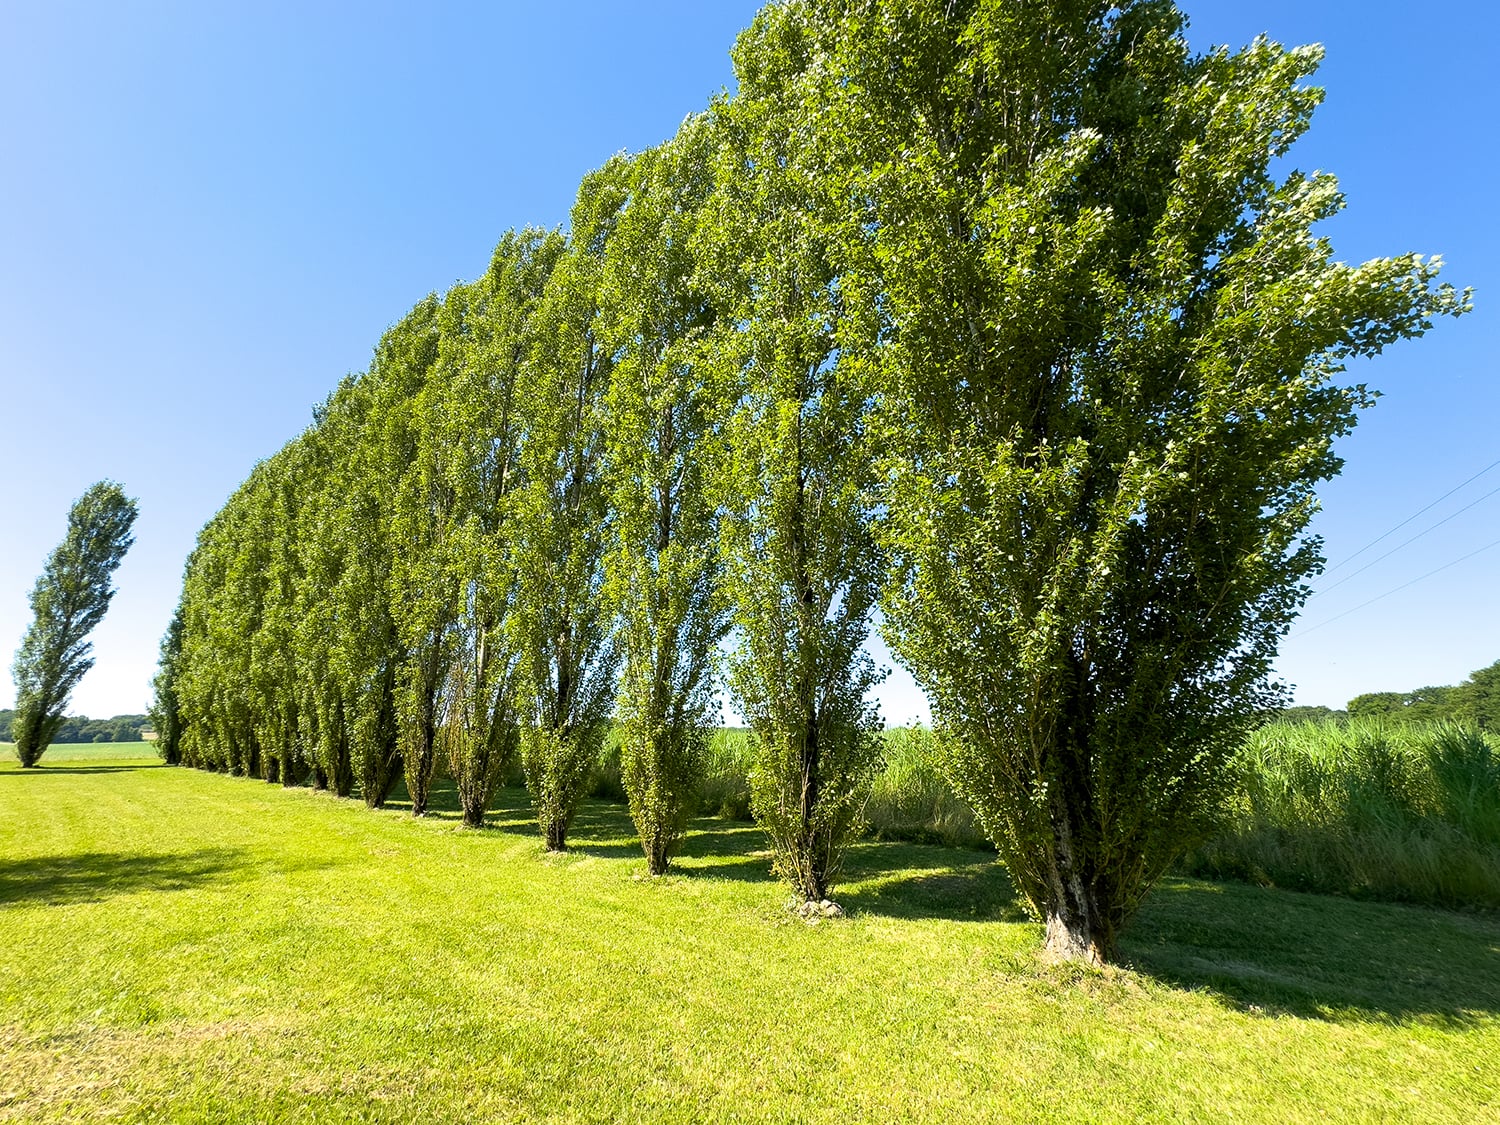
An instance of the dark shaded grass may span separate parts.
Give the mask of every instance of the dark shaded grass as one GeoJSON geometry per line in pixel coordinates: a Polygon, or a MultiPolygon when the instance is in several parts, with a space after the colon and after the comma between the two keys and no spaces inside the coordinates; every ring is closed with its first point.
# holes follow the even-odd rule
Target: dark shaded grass
{"type": "Polygon", "coordinates": [[[53,905],[99,901],[111,895],[178,891],[220,878],[242,858],[233,848],[204,848],[187,853],[145,854],[86,852],[76,854],[0,860],[0,904],[21,903],[53,905]]]}

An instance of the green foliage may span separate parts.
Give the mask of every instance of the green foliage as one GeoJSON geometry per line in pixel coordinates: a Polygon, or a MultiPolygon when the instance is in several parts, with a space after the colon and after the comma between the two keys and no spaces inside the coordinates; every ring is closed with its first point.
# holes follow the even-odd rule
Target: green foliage
{"type": "Polygon", "coordinates": [[[1454,690],[1451,697],[1458,715],[1489,733],[1500,733],[1500,660],[1493,664],[1472,674],[1454,690]]]}
{"type": "Polygon", "coordinates": [[[1190,855],[1186,869],[1199,874],[1236,877],[1293,888],[1453,906],[1500,907],[1500,747],[1476,729],[1452,723],[1417,723],[1354,717],[1346,722],[1274,723],[1254,733],[1234,764],[1236,784],[1227,825],[1215,839],[1190,855]]]}
{"type": "Polygon", "coordinates": [[[445,573],[449,538],[456,518],[453,490],[443,470],[444,449],[435,439],[430,417],[443,393],[439,365],[443,308],[437,297],[429,297],[387,334],[375,359],[387,398],[373,428],[373,485],[391,552],[388,599],[400,647],[396,670],[396,724],[405,780],[414,816],[424,815],[437,759],[436,735],[441,717],[439,697],[448,665],[455,592],[445,573]]]}
{"type": "Polygon", "coordinates": [[[884,733],[883,768],[875,778],[864,816],[870,832],[877,839],[905,840],[973,849],[992,847],[969,806],[957,798],[941,772],[936,733],[922,726],[888,728],[884,733]]]}
{"type": "Polygon", "coordinates": [[[619,159],[585,179],[573,209],[571,241],[551,273],[537,313],[527,365],[526,438],[520,456],[522,483],[516,491],[508,538],[516,572],[515,600],[511,612],[518,654],[522,762],[548,850],[564,850],[568,827],[585,790],[604,738],[615,691],[616,651],[604,585],[604,556],[613,534],[604,469],[605,397],[616,358],[601,338],[601,274],[609,241],[627,194],[628,165],[619,159]]]}
{"type": "Polygon", "coordinates": [[[754,747],[750,731],[743,728],[719,728],[709,739],[696,788],[695,805],[702,814],[744,821],[752,820],[750,778],[754,763],[754,747]]]}
{"type": "Polygon", "coordinates": [[[445,302],[440,351],[443,399],[427,439],[444,463],[445,478],[453,493],[455,526],[449,539],[442,581],[455,593],[450,632],[448,678],[443,691],[444,729],[440,732],[449,770],[457,785],[466,825],[480,826],[496,786],[519,749],[524,651],[514,611],[518,586],[517,558],[511,548],[517,491],[522,485],[522,451],[526,422],[527,362],[535,331],[533,322],[564,243],[558,235],[528,231],[507,234],[496,249],[487,276],[474,286],[456,289],[445,302]]]}
{"type": "MultiPolygon", "coordinates": [[[[1241,739],[1285,701],[1266,681],[1272,658],[1323,560],[1307,529],[1318,485],[1341,467],[1332,447],[1373,394],[1343,381],[1344,366],[1467,308],[1466,297],[1437,282],[1438,262],[1408,255],[1346,266],[1313,231],[1343,205],[1332,176],[1278,171],[1322,96],[1307,84],[1320,53],[1268,43],[1194,57],[1169,1],[792,0],[765,9],[735,47],[737,86],[658,150],[613,160],[582,182],[567,235],[528,230],[503,237],[484,279],[426,298],[381,338],[368,373],[343,381],[306,432],[256,469],[202,533],[185,575],[180,627],[157,699],[177,708],[185,763],[385,800],[403,774],[415,814],[426,812],[440,759],[454,777],[467,824],[482,825],[496,785],[518,752],[547,847],[561,850],[615,720],[618,771],[651,872],[665,872],[694,803],[754,813],[770,837],[775,867],[804,899],[822,900],[872,806],[883,830],[966,839],[970,806],[1059,955],[1103,962],[1163,871],[1215,828],[1241,739]],[[879,598],[890,645],[931,697],[940,735],[882,742],[868,694],[880,675],[861,651],[879,598]],[[716,649],[730,620],[736,633],[727,682],[752,730],[746,741],[709,736],[716,649]]],[[[1460,711],[1493,726],[1496,673],[1455,689],[1424,689],[1401,702],[1407,717],[1460,711]]]]}
{"type": "Polygon", "coordinates": [[[607,397],[606,485],[615,534],[606,557],[607,595],[619,619],[620,688],[617,704],[622,779],[651,873],[664,874],[686,822],[691,795],[702,769],[715,707],[713,674],[716,645],[727,629],[727,610],[718,590],[717,516],[704,482],[705,455],[715,408],[704,372],[715,311],[693,277],[696,265],[691,246],[699,214],[712,185],[711,130],[702,120],[687,122],[672,143],[635,159],[626,174],[631,198],[610,237],[601,286],[604,330],[618,357],[607,397]]]}
{"type": "Polygon", "coordinates": [[[1485,731],[1500,731],[1500,661],[1493,665],[1476,671],[1458,686],[1430,686],[1407,692],[1379,692],[1362,694],[1349,701],[1348,714],[1359,718],[1387,718],[1400,721],[1422,722],[1454,721],[1472,724],[1485,731]]]}
{"type": "MultiPolygon", "coordinates": [[[[141,742],[141,730],[152,725],[152,718],[147,715],[131,715],[127,714],[105,719],[91,719],[86,716],[68,716],[63,719],[51,741],[51,745],[96,743],[103,744],[141,742]]],[[[0,709],[0,742],[12,742],[14,714],[13,710],[0,709]]]]}
{"type": "MultiPolygon", "coordinates": [[[[888,640],[932,700],[951,784],[977,811],[1023,896],[1049,924],[1048,947],[1059,956],[1106,961],[1122,928],[1183,847],[1211,832],[1238,742],[1280,699],[1266,684],[1272,657],[1322,560],[1306,533],[1317,483],[1338,471],[1333,445],[1371,395],[1339,381],[1344,362],[1425,330],[1433,317],[1463,311],[1465,298],[1434,282],[1438,264],[1410,255],[1345,266],[1311,229],[1343,206],[1332,176],[1270,171],[1308,124],[1321,93],[1305,84],[1320,53],[1258,41],[1240,52],[1191,56],[1176,7],[1152,0],[1114,5],[1065,0],[1018,7],[997,1],[961,5],[876,3],[833,28],[821,97],[850,151],[841,161],[862,222],[846,225],[847,257],[881,297],[882,539],[895,568],[884,603],[888,640]]],[[[811,5],[790,5],[815,27],[811,5]]]]}
{"type": "Polygon", "coordinates": [[[130,530],[137,516],[136,504],[113,481],[100,481],[84,492],[70,509],[65,537],[50,555],[29,597],[33,618],[11,665],[18,698],[11,726],[17,757],[23,767],[34,767],[65,721],[65,709],[74,687],[93,665],[88,635],[102,619],[114,594],[110,579],[134,540],[130,530]]]}
{"type": "MultiPolygon", "coordinates": [[[[160,643],[160,658],[158,671],[153,680],[154,699],[150,712],[150,720],[156,732],[156,743],[159,754],[168,765],[179,765],[182,760],[182,714],[177,682],[181,671],[183,613],[179,604],[160,643]]],[[[0,733],[0,739],[7,736],[0,733]]]]}
{"type": "Polygon", "coordinates": [[[700,258],[722,318],[713,345],[721,449],[712,461],[709,485],[721,513],[722,579],[739,639],[729,667],[729,685],[751,728],[756,765],[751,774],[754,816],[770,837],[777,872],[808,902],[826,899],[848,842],[859,831],[862,808],[879,761],[878,716],[865,697],[880,676],[862,648],[882,566],[871,535],[871,459],[866,427],[872,388],[862,355],[867,325],[849,314],[835,263],[837,195],[815,175],[823,156],[816,131],[805,128],[805,77],[814,49],[788,9],[765,10],[735,46],[738,96],[714,105],[719,180],[700,229],[700,258]]]}
{"type": "Polygon", "coordinates": [[[1282,709],[1276,718],[1285,722],[1297,722],[1320,721],[1334,719],[1341,719],[1349,717],[1347,711],[1336,711],[1324,706],[1290,706],[1282,709]]]}
{"type": "Polygon", "coordinates": [[[1403,693],[1393,692],[1367,693],[1351,699],[1347,706],[1348,715],[1357,718],[1387,718],[1400,721],[1430,722],[1457,717],[1459,710],[1459,697],[1456,689],[1443,686],[1434,686],[1403,693]]]}

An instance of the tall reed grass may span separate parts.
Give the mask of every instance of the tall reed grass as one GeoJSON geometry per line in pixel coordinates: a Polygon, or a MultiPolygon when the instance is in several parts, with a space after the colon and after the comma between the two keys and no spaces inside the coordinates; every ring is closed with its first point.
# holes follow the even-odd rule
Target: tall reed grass
{"type": "Polygon", "coordinates": [[[1500,908],[1500,747],[1478,730],[1453,723],[1406,724],[1370,719],[1337,722],[1272,723],[1252,736],[1236,763],[1237,791],[1221,837],[1188,855],[1183,866],[1188,873],[1214,878],[1235,878],[1288,888],[1448,906],[1500,908]]]}
{"type": "MultiPolygon", "coordinates": [[[[1472,728],[1452,723],[1413,724],[1371,719],[1271,723],[1253,735],[1234,764],[1235,789],[1220,837],[1184,856],[1178,871],[1205,878],[1242,880],[1285,888],[1446,906],[1500,909],[1500,743],[1472,728]]],[[[865,809],[872,837],[992,849],[970,809],[953,794],[935,764],[936,734],[923,727],[904,727],[884,731],[885,762],[865,809]]],[[[699,814],[750,820],[749,770],[752,747],[748,730],[731,728],[718,730],[711,739],[695,803],[699,814]]],[[[623,802],[616,744],[610,739],[596,775],[594,795],[623,802]]]]}
{"type": "MultiPolygon", "coordinates": [[[[877,838],[976,848],[991,848],[967,805],[954,796],[933,761],[934,733],[923,727],[888,728],[882,735],[885,745],[885,766],[877,778],[865,811],[868,832],[877,838]]],[[[698,814],[748,821],[751,817],[749,776],[753,748],[749,731],[742,728],[722,728],[711,737],[695,801],[698,814]]],[[[625,795],[620,775],[619,748],[613,737],[607,738],[590,793],[595,797],[624,802],[625,795]]]]}

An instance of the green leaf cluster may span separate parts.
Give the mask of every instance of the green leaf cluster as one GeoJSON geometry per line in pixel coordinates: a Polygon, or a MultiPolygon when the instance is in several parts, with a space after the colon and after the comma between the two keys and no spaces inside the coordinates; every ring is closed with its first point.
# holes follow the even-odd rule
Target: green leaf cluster
{"type": "Polygon", "coordinates": [[[65,537],[50,555],[29,597],[33,619],[13,660],[12,671],[17,693],[11,734],[21,766],[34,767],[64,723],[71,692],[93,665],[89,635],[103,618],[113,597],[112,577],[134,539],[130,531],[138,514],[136,504],[115,482],[105,480],[92,485],[71,507],[65,537]]]}
{"type": "Polygon", "coordinates": [[[1059,956],[1102,961],[1156,879],[1219,818],[1235,747],[1283,699],[1268,679],[1273,655],[1323,562],[1309,527],[1318,484],[1340,470],[1335,444],[1375,395],[1345,380],[1345,366],[1468,308],[1467,297],[1438,282],[1439,261],[1409,254],[1352,265],[1338,261],[1320,227],[1344,206],[1335,179],[1284,163],[1322,97],[1309,82],[1321,52],[1268,42],[1195,56],[1170,0],[791,0],[765,8],[734,49],[738,85],[656,150],[613,159],[582,182],[567,233],[507,234],[484,279],[423,300],[383,338],[368,373],[344,380],[306,433],[258,468],[205,530],[187,571],[178,641],[159,685],[179,708],[182,760],[293,783],[304,777],[380,805],[401,775],[420,814],[441,759],[457,779],[468,823],[478,824],[504,762],[518,753],[548,847],[561,848],[611,720],[618,723],[623,780],[651,871],[663,871],[680,835],[712,708],[721,641],[733,626],[724,676],[754,734],[753,805],[784,877],[809,901],[827,895],[879,764],[878,720],[867,698],[880,674],[862,650],[878,606],[892,650],[931,698],[948,782],[974,809],[1059,956]]]}

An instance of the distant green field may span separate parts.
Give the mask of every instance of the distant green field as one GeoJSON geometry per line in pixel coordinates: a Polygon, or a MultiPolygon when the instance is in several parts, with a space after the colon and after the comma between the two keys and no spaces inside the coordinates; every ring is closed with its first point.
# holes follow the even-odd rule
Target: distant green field
{"type": "Polygon", "coordinates": [[[716,818],[695,821],[674,875],[650,881],[622,808],[591,801],[580,811],[569,856],[544,855],[521,790],[504,789],[489,829],[461,830],[450,803],[421,821],[313,792],[132,760],[67,763],[46,758],[34,772],[0,762],[0,1121],[384,1122],[565,1121],[1475,1121],[1500,1119],[1500,918],[1224,884],[1172,879],[1152,899],[1123,944],[1131,968],[1095,975],[1039,962],[1040,927],[1027,920],[990,854],[913,844],[860,842],[838,895],[849,916],[812,926],[791,917],[754,826],[716,818]]]}
{"type": "MultiPolygon", "coordinates": [[[[96,743],[52,744],[43,755],[42,762],[64,762],[145,759],[158,758],[155,742],[139,741],[124,743],[96,743]]],[[[0,742],[0,761],[15,762],[14,743],[0,742]]]]}

